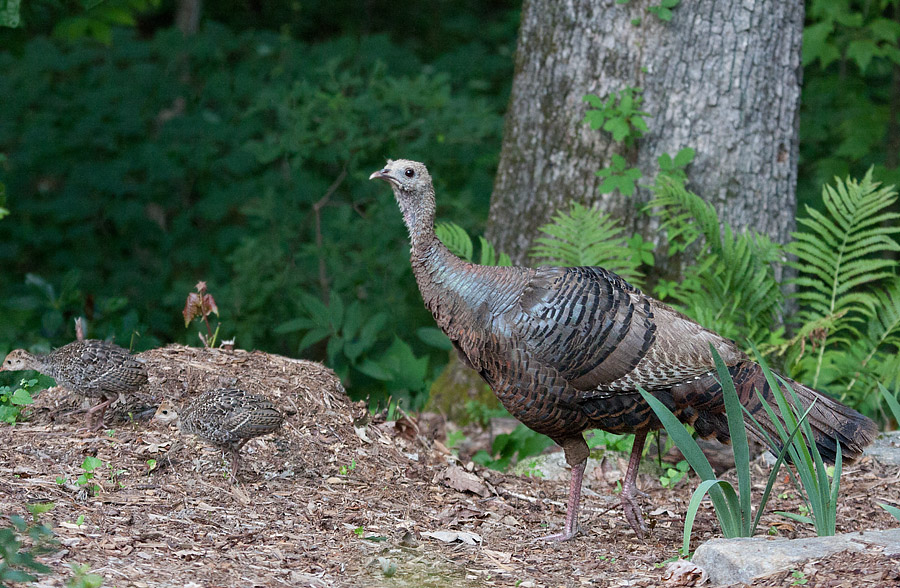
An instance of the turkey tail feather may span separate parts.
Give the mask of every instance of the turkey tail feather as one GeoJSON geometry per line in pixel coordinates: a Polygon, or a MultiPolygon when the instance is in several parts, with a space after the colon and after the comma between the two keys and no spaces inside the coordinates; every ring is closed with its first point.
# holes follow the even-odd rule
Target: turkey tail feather
{"type": "MultiPolygon", "coordinates": [[[[795,406],[795,396],[801,405],[796,407],[801,415],[815,402],[807,417],[815,438],[816,446],[824,460],[834,464],[838,442],[841,446],[842,460],[851,462],[860,457],[863,449],[877,436],[877,429],[874,422],[858,412],[810,388],[788,378],[782,377],[792,390],[782,390],[788,403],[795,406]]],[[[753,362],[744,362],[730,368],[737,392],[742,404],[776,443],[781,443],[776,428],[769,415],[764,408],[756,391],[757,389],[776,414],[779,415],[776,399],[761,367],[753,362]]],[[[748,422],[748,431],[764,443],[768,442],[748,422]]],[[[780,451],[781,447],[773,447],[772,450],[780,451]]]]}

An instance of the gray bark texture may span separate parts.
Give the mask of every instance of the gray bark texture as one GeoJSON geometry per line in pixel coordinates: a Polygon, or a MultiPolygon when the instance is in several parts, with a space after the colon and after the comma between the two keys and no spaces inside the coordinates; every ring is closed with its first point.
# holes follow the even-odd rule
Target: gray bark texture
{"type": "Polygon", "coordinates": [[[629,198],[618,193],[600,194],[596,170],[610,166],[611,156],[618,153],[644,173],[642,184],[650,183],[658,170],[657,157],[691,146],[697,153],[688,170],[688,188],[714,204],[721,218],[736,228],[751,227],[783,243],[794,226],[801,68],[800,51],[804,9],[800,0],[684,0],[672,10],[673,18],[667,23],[647,11],[657,0],[633,0],[621,5],[612,0],[526,0],[523,6],[512,91],[488,223],[488,238],[517,263],[529,263],[528,251],[539,228],[572,201],[597,206],[622,221],[629,235],[632,229],[652,238],[654,221],[637,211],[650,195],[644,188],[629,198]],[[583,122],[587,106],[582,96],[595,93],[602,99],[629,86],[643,88],[643,104],[649,131],[628,150],[603,130],[593,130],[583,122]]]}
{"type": "Polygon", "coordinates": [[[176,25],[185,37],[193,36],[198,32],[200,17],[202,9],[202,0],[177,0],[176,11],[176,25]]]}

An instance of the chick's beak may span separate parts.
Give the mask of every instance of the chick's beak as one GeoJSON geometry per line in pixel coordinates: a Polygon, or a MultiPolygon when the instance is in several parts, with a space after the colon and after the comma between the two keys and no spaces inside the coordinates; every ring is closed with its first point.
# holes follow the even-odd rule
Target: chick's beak
{"type": "Polygon", "coordinates": [[[373,172],[369,177],[370,180],[378,178],[381,179],[388,179],[389,177],[390,170],[384,167],[383,169],[373,172]]]}

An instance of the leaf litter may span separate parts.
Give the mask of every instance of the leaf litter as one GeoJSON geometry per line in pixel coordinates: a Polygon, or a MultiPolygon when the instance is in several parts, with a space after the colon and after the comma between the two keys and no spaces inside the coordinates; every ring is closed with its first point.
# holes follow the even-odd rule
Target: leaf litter
{"type": "MultiPolygon", "coordinates": [[[[432,426],[439,415],[403,416],[399,423],[385,423],[381,415],[371,416],[363,404],[350,401],[334,373],[319,364],[264,353],[173,345],[139,354],[148,365],[150,384],[144,392],[111,407],[112,430],[84,436],[80,431],[79,397],[57,388],[38,394],[28,422],[0,430],[0,513],[30,517],[25,505],[52,502],[56,505],[40,519],[55,531],[61,550],[42,559],[58,573],[42,577],[39,586],[63,586],[71,563],[86,564],[116,587],[211,586],[390,587],[574,586],[659,586],[666,582],[666,565],[678,556],[684,513],[694,485],[691,480],[663,489],[650,462],[638,483],[650,496],[642,503],[652,532],[646,542],[637,540],[618,508],[614,473],[603,467],[585,481],[580,536],[563,544],[536,540],[562,527],[568,483],[500,473],[457,460],[444,446],[446,427],[432,426]],[[211,388],[236,386],[268,396],[286,415],[285,426],[277,433],[251,441],[243,448],[241,481],[232,484],[227,461],[220,451],[148,421],[163,396],[180,402],[211,388]],[[100,487],[93,495],[76,482],[86,456],[102,460],[91,482],[100,487]]],[[[838,532],[898,527],[898,523],[875,502],[900,503],[900,469],[866,458],[844,470],[838,532]]],[[[896,560],[881,554],[836,554],[801,569],[810,586],[843,586],[899,578],[896,560]]],[[[782,537],[812,536],[811,528],[766,513],[761,528],[782,537]]],[[[712,509],[707,504],[697,517],[692,545],[719,535],[712,509]]],[[[801,502],[786,481],[780,480],[770,510],[796,511],[801,502]]],[[[670,569],[668,579],[683,577],[685,583],[699,581],[699,572],[684,566],[670,569]]],[[[761,579],[754,586],[779,586],[796,579],[788,573],[761,579]]],[[[763,480],[762,463],[757,460],[753,479],[763,480]]]]}

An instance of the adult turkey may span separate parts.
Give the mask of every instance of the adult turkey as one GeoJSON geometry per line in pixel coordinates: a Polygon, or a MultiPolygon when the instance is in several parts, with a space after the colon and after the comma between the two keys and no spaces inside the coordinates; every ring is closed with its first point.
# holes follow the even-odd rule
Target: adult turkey
{"type": "MultiPolygon", "coordinates": [[[[453,255],[434,233],[435,197],[432,180],[424,164],[407,160],[388,160],[387,165],[369,177],[390,183],[410,235],[412,269],[427,308],[458,351],[462,361],[479,373],[510,413],[528,427],[551,438],[563,448],[572,473],[564,530],[546,539],[567,540],[575,536],[582,478],[589,451],[583,436],[585,430],[597,428],[616,433],[636,434],[620,498],[627,520],[640,539],[646,530],[635,495],[638,465],[647,433],[662,426],[636,389],[640,385],[670,408],[684,422],[691,423],[701,436],[730,440],[721,389],[716,379],[709,345],[713,345],[728,366],[743,404],[763,425],[772,427],[753,390],[758,389],[769,399],[772,395],[760,368],[732,342],[701,326],[666,305],[647,296],[615,274],[599,267],[492,267],[468,263],[453,255]]],[[[839,441],[844,459],[853,460],[876,435],[876,425],[867,417],[798,383],[786,379],[806,406],[818,399],[808,417],[823,457],[833,459],[839,441]]]]}

